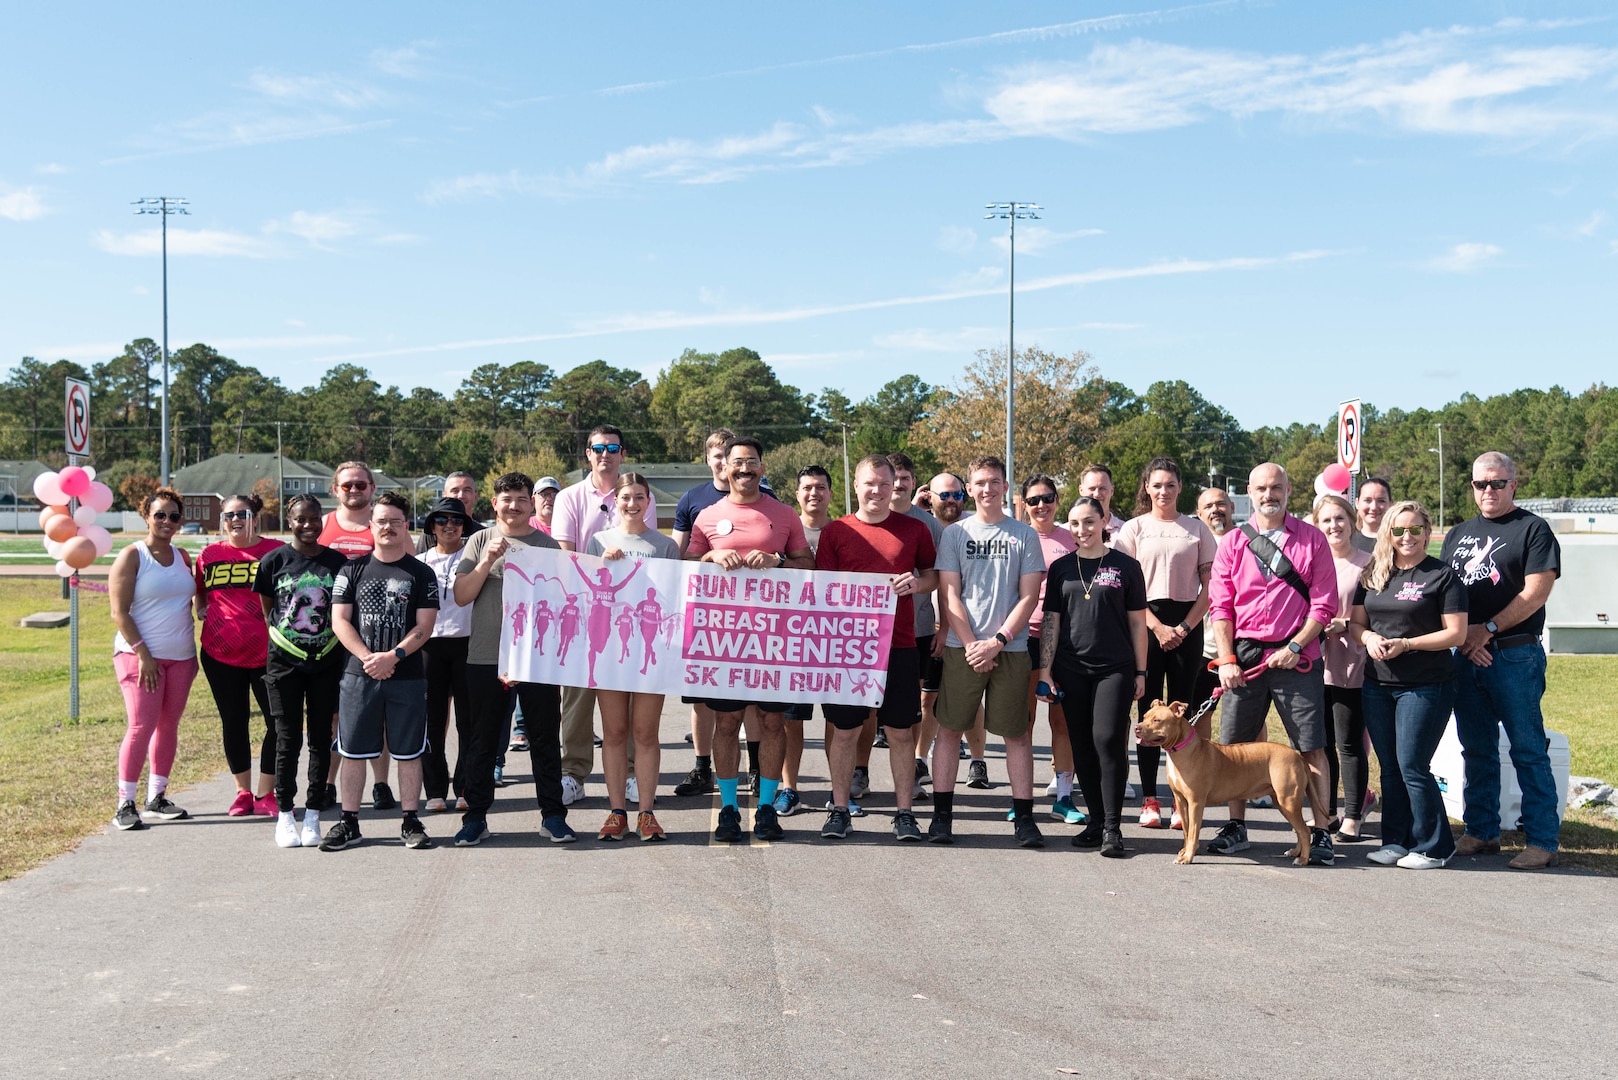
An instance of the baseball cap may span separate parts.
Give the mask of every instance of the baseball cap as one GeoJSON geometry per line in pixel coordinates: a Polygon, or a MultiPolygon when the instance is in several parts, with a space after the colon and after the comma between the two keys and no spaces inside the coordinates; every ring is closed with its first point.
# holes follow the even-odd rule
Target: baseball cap
{"type": "Polygon", "coordinates": [[[542,493],[549,490],[560,491],[561,486],[556,478],[551,476],[543,476],[538,482],[535,489],[536,494],[542,493]]]}

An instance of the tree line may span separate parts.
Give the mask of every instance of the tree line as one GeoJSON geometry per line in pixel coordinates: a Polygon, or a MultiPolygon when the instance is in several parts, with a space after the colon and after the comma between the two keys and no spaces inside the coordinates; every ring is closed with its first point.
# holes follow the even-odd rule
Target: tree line
{"type": "MultiPolygon", "coordinates": [[[[364,366],[336,364],[314,385],[297,390],[200,342],[170,355],[170,445],[173,469],[220,453],[273,451],[330,465],[357,458],[402,478],[465,469],[480,476],[513,467],[559,475],[581,464],[589,428],[606,421],[623,429],[634,462],[697,461],[707,432],[722,425],[760,438],[777,492],[788,495],[802,465],[825,464],[834,476],[835,507],[843,502],[841,459],[898,451],[911,454],[921,475],[964,466],[976,454],[1004,451],[1004,351],[983,350],[960,371],[900,376],[857,403],[835,387],[808,394],[787,383],[751,348],[682,352],[653,378],[596,359],[562,372],[534,361],[479,365],[448,396],[432,388],[385,386],[364,366]]],[[[1031,346],[1017,353],[1015,469],[1020,477],[1045,472],[1071,490],[1085,464],[1110,465],[1117,483],[1116,510],[1130,514],[1140,469],[1156,455],[1174,457],[1186,475],[1185,509],[1209,482],[1241,488],[1252,465],[1274,459],[1294,476],[1294,509],[1308,510],[1314,476],[1336,456],[1336,408],[1317,421],[1247,429],[1185,380],[1155,382],[1140,391],[1103,375],[1085,352],[1058,355],[1031,346]]],[[[1364,456],[1369,474],[1388,477],[1397,497],[1438,503],[1438,428],[1443,427],[1447,504],[1465,509],[1470,460],[1485,449],[1503,450],[1519,463],[1521,497],[1608,496],[1618,492],[1618,392],[1599,384],[1580,392],[1525,389],[1484,399],[1468,394],[1437,409],[1381,410],[1366,402],[1364,456]]],[[[150,338],[131,341],[120,355],[92,365],[22,358],[0,388],[0,456],[61,464],[63,377],[86,378],[92,385],[92,459],[116,492],[125,478],[156,476],[160,450],[160,350],[150,338]]]]}

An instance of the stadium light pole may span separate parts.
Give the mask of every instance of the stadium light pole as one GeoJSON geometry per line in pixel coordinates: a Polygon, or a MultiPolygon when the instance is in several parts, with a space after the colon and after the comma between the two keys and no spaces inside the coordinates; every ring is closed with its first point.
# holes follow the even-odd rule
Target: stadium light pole
{"type": "Polygon", "coordinates": [[[1006,500],[1008,512],[1015,514],[1013,441],[1015,396],[1014,391],[1015,363],[1014,335],[1015,313],[1015,226],[1017,220],[1037,220],[1042,207],[1034,203],[1014,202],[985,204],[985,219],[1006,219],[1009,225],[1008,264],[1008,347],[1006,361],[1006,433],[1005,458],[1007,491],[1006,500]]]}
{"type": "Polygon", "coordinates": [[[168,311],[166,252],[166,217],[176,214],[189,215],[187,200],[175,197],[159,196],[142,198],[133,202],[136,215],[159,215],[161,223],[162,278],[163,335],[162,348],[162,380],[161,419],[162,440],[160,454],[161,484],[167,488],[170,482],[169,383],[168,311]]]}
{"type": "Polygon", "coordinates": [[[1438,456],[1439,502],[1439,514],[1438,531],[1443,531],[1445,522],[1444,460],[1443,451],[1443,423],[1436,423],[1438,447],[1427,449],[1438,456]]]}

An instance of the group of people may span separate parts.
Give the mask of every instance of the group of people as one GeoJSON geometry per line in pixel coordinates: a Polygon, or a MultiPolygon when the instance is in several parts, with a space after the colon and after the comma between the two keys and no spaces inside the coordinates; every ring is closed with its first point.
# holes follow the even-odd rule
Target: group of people
{"type": "MultiPolygon", "coordinates": [[[[690,559],[731,570],[824,569],[885,575],[898,599],[880,708],[821,704],[830,789],[821,837],[848,837],[869,787],[872,748],[889,751],[896,841],[951,844],[961,760],[971,788],[987,788],[986,733],[1004,740],[1015,843],[1043,846],[1035,812],[1034,735],[1044,701],[1051,753],[1050,816],[1077,829],[1072,846],[1121,857],[1132,720],[1157,700],[1219,704],[1217,739],[1226,745],[1264,739],[1271,705],[1310,770],[1311,863],[1332,865],[1338,844],[1359,842],[1370,803],[1367,740],[1381,762],[1381,843],[1368,858],[1417,870],[1500,848],[1498,726],[1504,725],[1521,789],[1527,848],[1510,865],[1530,869],[1556,863],[1558,818],[1539,705],[1544,686],[1543,607],[1560,566],[1556,540],[1543,520],[1514,505],[1514,465],[1498,452],[1476,459],[1472,484],[1479,514],[1447,533],[1441,558],[1427,555],[1432,521],[1418,502],[1393,502],[1387,481],[1367,479],[1355,500],[1321,495],[1308,522],[1286,513],[1291,484],[1283,468],[1266,462],[1249,474],[1250,520],[1238,527],[1226,491],[1203,490],[1194,516],[1178,511],[1184,482],[1177,462],[1160,456],[1142,470],[1129,520],[1112,512],[1113,476],[1104,465],[1085,469],[1063,524],[1054,477],[1028,476],[1010,501],[1004,463],[989,455],[920,483],[908,455],[867,456],[853,469],[855,512],[833,519],[827,470],[811,465],[796,476],[796,509],[774,497],[758,440],[719,429],[704,448],[713,476],[681,497],[671,538],[658,531],[655,493],[646,478],[626,468],[623,432],[603,424],[589,434],[585,477],[571,486],[510,472],[494,480],[488,528],[475,521],[476,478],[453,472],[413,541],[407,500],[377,489],[365,464],[345,461],[334,473],[331,512],[311,493],[287,500],[288,544],[258,536],[259,501],[242,495],[224,501],[221,538],[192,559],[172,541],[183,517],[181,496],[164,488],[146,500],[147,537],[118,554],[111,576],[115,666],[128,710],[115,823],[121,830],[188,816],[166,796],[177,727],[199,665],[192,611],[201,619],[201,663],[220,714],[226,760],[239,788],[229,814],[274,816],[276,844],[339,850],[355,844],[369,760],[374,809],[400,808],[405,846],[431,846],[420,812],[461,811],[457,847],[481,844],[509,752],[528,752],[544,834],[555,843],[576,840],[567,809],[582,799],[599,744],[608,810],[598,840],[665,838],[655,814],[663,695],[508,681],[498,665],[506,556],[516,544],[634,559],[690,559]],[[1466,760],[1466,834],[1454,841],[1429,763],[1453,709],[1466,760]],[[254,700],[267,720],[254,784],[250,719],[254,700]],[[459,749],[452,769],[444,749],[453,712],[459,749]],[[308,742],[301,821],[297,765],[308,742]],[[923,830],[914,804],[930,798],[933,812],[923,830]],[[138,802],[139,773],[149,761],[146,802],[138,802]]],[[[689,697],[694,764],[673,794],[720,797],[715,840],[780,839],[783,819],[807,809],[799,778],[810,705],[763,700],[689,697]],[[741,815],[743,787],[755,800],[750,824],[741,815]]],[[[1177,809],[1165,819],[1158,783],[1163,747],[1137,746],[1141,827],[1180,828],[1177,809]]],[[[1249,847],[1245,802],[1236,802],[1208,850],[1229,855],[1249,847]]],[[[1197,737],[1215,738],[1210,710],[1201,708],[1197,737]]]]}

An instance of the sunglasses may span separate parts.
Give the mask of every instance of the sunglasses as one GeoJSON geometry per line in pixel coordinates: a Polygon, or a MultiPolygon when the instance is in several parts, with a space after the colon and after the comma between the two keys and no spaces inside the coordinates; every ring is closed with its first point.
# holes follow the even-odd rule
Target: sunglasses
{"type": "Polygon", "coordinates": [[[427,521],[427,527],[433,529],[448,527],[459,529],[464,529],[464,524],[460,519],[440,518],[435,518],[427,521]]]}
{"type": "Polygon", "coordinates": [[[588,448],[597,454],[608,453],[620,453],[623,449],[623,445],[619,443],[606,443],[604,444],[593,444],[588,448]]]}
{"type": "Polygon", "coordinates": [[[183,512],[177,511],[170,512],[158,511],[153,511],[150,516],[153,521],[165,520],[172,523],[180,523],[183,519],[183,512]]]}
{"type": "Polygon", "coordinates": [[[964,501],[967,494],[963,491],[936,491],[932,493],[933,497],[950,501],[964,501]]]}
{"type": "Polygon", "coordinates": [[[221,514],[221,518],[226,521],[239,520],[245,520],[251,517],[251,511],[245,510],[239,510],[235,511],[226,511],[221,514]]]}
{"type": "Polygon", "coordinates": [[[1053,504],[1057,501],[1057,495],[1053,493],[1044,495],[1033,495],[1025,496],[1025,502],[1031,506],[1037,506],[1053,504]]]}
{"type": "Polygon", "coordinates": [[[1418,536],[1428,531],[1429,526],[1390,526],[1389,531],[1390,535],[1396,538],[1402,538],[1407,535],[1418,536]]]}
{"type": "Polygon", "coordinates": [[[1475,490],[1480,491],[1491,489],[1498,491],[1504,490],[1511,482],[1509,479],[1497,479],[1472,480],[1471,485],[1475,490]]]}
{"type": "Polygon", "coordinates": [[[365,491],[373,486],[370,482],[351,481],[342,483],[338,486],[341,490],[350,492],[365,491]]]}

